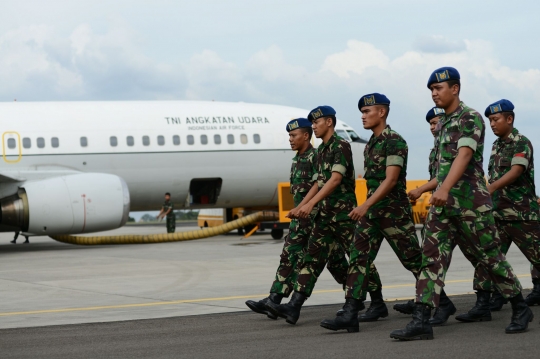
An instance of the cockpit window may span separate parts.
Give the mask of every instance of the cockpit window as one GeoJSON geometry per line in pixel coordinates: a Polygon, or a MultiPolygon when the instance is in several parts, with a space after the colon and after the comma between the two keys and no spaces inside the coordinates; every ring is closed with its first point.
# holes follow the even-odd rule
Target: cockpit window
{"type": "Polygon", "coordinates": [[[362,138],[358,135],[352,130],[348,130],[346,131],[350,137],[352,141],[352,142],[367,143],[367,141],[366,140],[362,138]]]}
{"type": "Polygon", "coordinates": [[[336,129],[336,131],[337,135],[350,142],[351,142],[351,140],[346,131],[341,129],[336,129]]]}

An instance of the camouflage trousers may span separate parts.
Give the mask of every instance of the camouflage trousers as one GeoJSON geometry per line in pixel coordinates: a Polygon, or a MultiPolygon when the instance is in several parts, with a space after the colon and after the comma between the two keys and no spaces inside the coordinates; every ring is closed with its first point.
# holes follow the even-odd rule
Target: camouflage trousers
{"type": "Polygon", "coordinates": [[[475,268],[480,268],[484,275],[478,286],[484,288],[496,287],[506,299],[521,293],[521,285],[511,266],[507,261],[499,246],[500,241],[495,222],[491,212],[481,212],[469,210],[463,210],[460,215],[448,215],[444,210],[440,213],[435,212],[435,207],[429,212],[426,224],[425,240],[423,245],[422,266],[416,288],[416,302],[423,303],[433,307],[437,307],[440,299],[440,293],[444,285],[445,276],[451,261],[452,251],[456,244],[460,246],[463,252],[468,254],[476,259],[475,268]]]}
{"type": "Polygon", "coordinates": [[[346,287],[346,298],[364,299],[367,291],[373,291],[382,287],[380,276],[373,263],[377,255],[384,238],[386,239],[404,267],[411,272],[417,279],[422,260],[422,252],[418,240],[412,216],[407,215],[400,218],[393,218],[383,217],[370,219],[364,216],[357,224],[354,239],[350,254],[350,262],[346,287]]]}
{"type": "MultiPolygon", "coordinates": [[[[335,222],[317,221],[314,222],[313,229],[308,241],[305,256],[298,269],[297,279],[294,287],[294,291],[304,293],[308,298],[311,294],[317,280],[324,268],[332,253],[337,250],[344,249],[348,252],[354,235],[354,221],[348,220],[335,222]]],[[[343,279],[343,284],[345,283],[346,275],[343,279]]]]}
{"type": "Polygon", "coordinates": [[[166,223],[167,233],[174,233],[175,231],[176,225],[175,221],[175,217],[169,218],[170,217],[166,217],[166,223]]]}
{"type": "MultiPolygon", "coordinates": [[[[503,254],[506,255],[512,243],[515,243],[531,264],[531,275],[532,279],[536,279],[540,278],[540,222],[536,221],[509,221],[496,219],[495,221],[500,238],[500,248],[503,254]]],[[[485,271],[476,269],[474,279],[475,285],[475,290],[482,282],[482,277],[486,276],[485,271]]],[[[482,290],[493,290],[495,288],[483,286],[482,290]]]]}
{"type": "MultiPolygon", "coordinates": [[[[282,252],[280,256],[280,261],[270,293],[278,293],[288,297],[293,289],[293,285],[296,281],[300,265],[303,261],[313,226],[311,219],[293,219],[291,222],[289,232],[286,237],[282,252]]],[[[344,285],[347,276],[348,262],[346,257],[344,248],[340,246],[329,255],[327,268],[338,284],[344,285]]]]}

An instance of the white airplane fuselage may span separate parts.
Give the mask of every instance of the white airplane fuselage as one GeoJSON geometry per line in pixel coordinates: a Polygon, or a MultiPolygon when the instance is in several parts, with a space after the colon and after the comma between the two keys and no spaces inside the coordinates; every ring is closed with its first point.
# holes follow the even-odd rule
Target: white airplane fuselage
{"type": "MultiPolygon", "coordinates": [[[[11,196],[26,183],[81,173],[111,174],[122,178],[129,188],[130,211],[155,210],[161,207],[164,192],[170,192],[176,208],[272,207],[277,205],[277,182],[289,181],[289,172],[294,152],[290,150],[285,124],[294,118],[307,116],[308,111],[284,106],[238,103],[183,101],[127,102],[60,102],[0,103],[0,122],[2,129],[2,150],[3,158],[0,162],[0,198],[11,196]]],[[[356,174],[363,174],[363,143],[352,142],[356,174]]],[[[343,132],[352,129],[339,120],[335,130],[343,132]]],[[[320,140],[314,140],[316,146],[320,140]]]]}

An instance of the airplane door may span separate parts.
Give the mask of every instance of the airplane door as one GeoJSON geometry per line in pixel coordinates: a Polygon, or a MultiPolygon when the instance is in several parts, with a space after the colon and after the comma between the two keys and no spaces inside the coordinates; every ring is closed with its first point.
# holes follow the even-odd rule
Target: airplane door
{"type": "Polygon", "coordinates": [[[16,132],[13,131],[3,132],[2,139],[2,149],[3,153],[2,153],[4,161],[8,163],[15,163],[19,162],[22,156],[20,135],[16,132]]]}

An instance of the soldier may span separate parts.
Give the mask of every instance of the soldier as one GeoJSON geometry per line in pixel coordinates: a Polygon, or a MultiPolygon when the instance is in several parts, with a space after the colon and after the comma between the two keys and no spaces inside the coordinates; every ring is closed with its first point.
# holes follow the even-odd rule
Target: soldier
{"type": "Polygon", "coordinates": [[[157,217],[158,220],[164,217],[166,217],[166,221],[167,233],[174,233],[176,225],[175,220],[175,215],[173,209],[173,204],[171,201],[171,196],[169,192],[165,193],[165,201],[157,217]]]}
{"type": "Polygon", "coordinates": [[[266,307],[272,314],[285,318],[288,324],[295,324],[299,317],[301,308],[306,299],[310,296],[317,280],[325,266],[329,256],[333,251],[342,248],[348,249],[352,241],[354,230],[354,223],[348,216],[349,212],[355,207],[356,200],[355,191],[355,177],[351,147],[347,141],[337,135],[334,130],[336,123],[335,110],[329,106],[320,106],[311,111],[308,116],[308,120],[312,123],[314,134],[323,141],[317,151],[317,172],[314,176],[317,180],[299,206],[292,211],[291,216],[295,218],[308,218],[316,206],[317,211],[304,258],[298,270],[298,275],[294,284],[294,292],[288,304],[278,304],[271,301],[267,302],[266,307]]]}
{"type": "MultiPolygon", "coordinates": [[[[255,312],[267,315],[270,319],[277,319],[277,316],[268,311],[265,306],[269,300],[279,305],[283,298],[290,295],[292,287],[297,275],[298,264],[302,262],[312,228],[312,218],[295,218],[291,221],[288,234],[285,239],[279,265],[268,297],[258,301],[246,300],[246,305],[255,312]]],[[[299,118],[291,121],[286,125],[286,129],[289,134],[289,142],[293,151],[298,151],[292,162],[290,174],[290,191],[293,196],[295,207],[299,205],[309,192],[315,181],[314,176],[317,172],[316,151],[311,144],[312,133],[311,122],[304,118],[299,118]]],[[[340,248],[331,254],[328,264],[328,269],[339,284],[344,285],[347,277],[348,262],[344,250],[340,248]]]]}
{"type": "MultiPolygon", "coordinates": [[[[511,322],[506,328],[506,333],[519,333],[525,331],[533,317],[532,312],[525,302],[521,293],[521,285],[512,268],[499,248],[499,238],[492,213],[492,203],[484,178],[482,158],[485,130],[484,122],[480,114],[459,100],[460,76],[457,70],[451,67],[436,69],[431,75],[427,84],[436,106],[446,110],[437,127],[439,133],[437,181],[437,188],[430,200],[431,207],[427,217],[425,236],[423,247],[423,263],[416,288],[416,301],[412,321],[402,330],[396,330],[389,334],[391,338],[402,340],[433,339],[433,331],[429,320],[432,308],[439,306],[439,297],[450,261],[454,242],[475,255],[478,263],[476,267],[482,267],[486,276],[483,280],[485,284],[495,285],[502,294],[511,301],[513,312],[511,322]]],[[[477,302],[482,300],[483,296],[482,290],[477,288],[477,302]]]]}
{"type": "MultiPolygon", "coordinates": [[[[540,237],[539,208],[535,192],[533,148],[531,142],[513,126],[515,118],[514,106],[510,101],[503,99],[488,106],[484,115],[489,118],[491,128],[498,139],[493,143],[488,169],[489,192],[493,202],[493,214],[500,238],[501,251],[506,255],[513,241],[531,263],[534,288],[533,292],[525,300],[528,305],[540,304],[538,296],[540,287],[540,237]]],[[[499,292],[495,290],[490,301],[488,293],[484,293],[484,300],[468,312],[455,318],[461,321],[468,322],[491,320],[491,311],[499,311],[507,301],[499,292]]],[[[475,274],[475,281],[481,280],[480,267],[475,274]]]]}
{"type": "Polygon", "coordinates": [[[412,208],[406,193],[406,175],[408,148],[404,139],[387,125],[387,118],[390,108],[390,101],[384,94],[374,93],[360,97],[358,107],[362,114],[363,127],[374,132],[364,150],[365,175],[368,191],[368,199],[360,206],[350,212],[349,217],[357,222],[353,244],[351,250],[344,309],[344,313],[333,320],[324,319],[320,325],[329,330],[346,330],[350,332],[359,332],[359,322],[375,321],[379,318],[388,316],[388,311],[383,299],[379,274],[371,269],[370,265],[375,259],[385,237],[404,267],[417,277],[421,264],[422,255],[412,217],[412,208]],[[379,287],[376,292],[370,292],[371,305],[367,312],[358,318],[358,311],[362,298],[362,292],[367,291],[368,278],[373,278],[379,287]]]}

